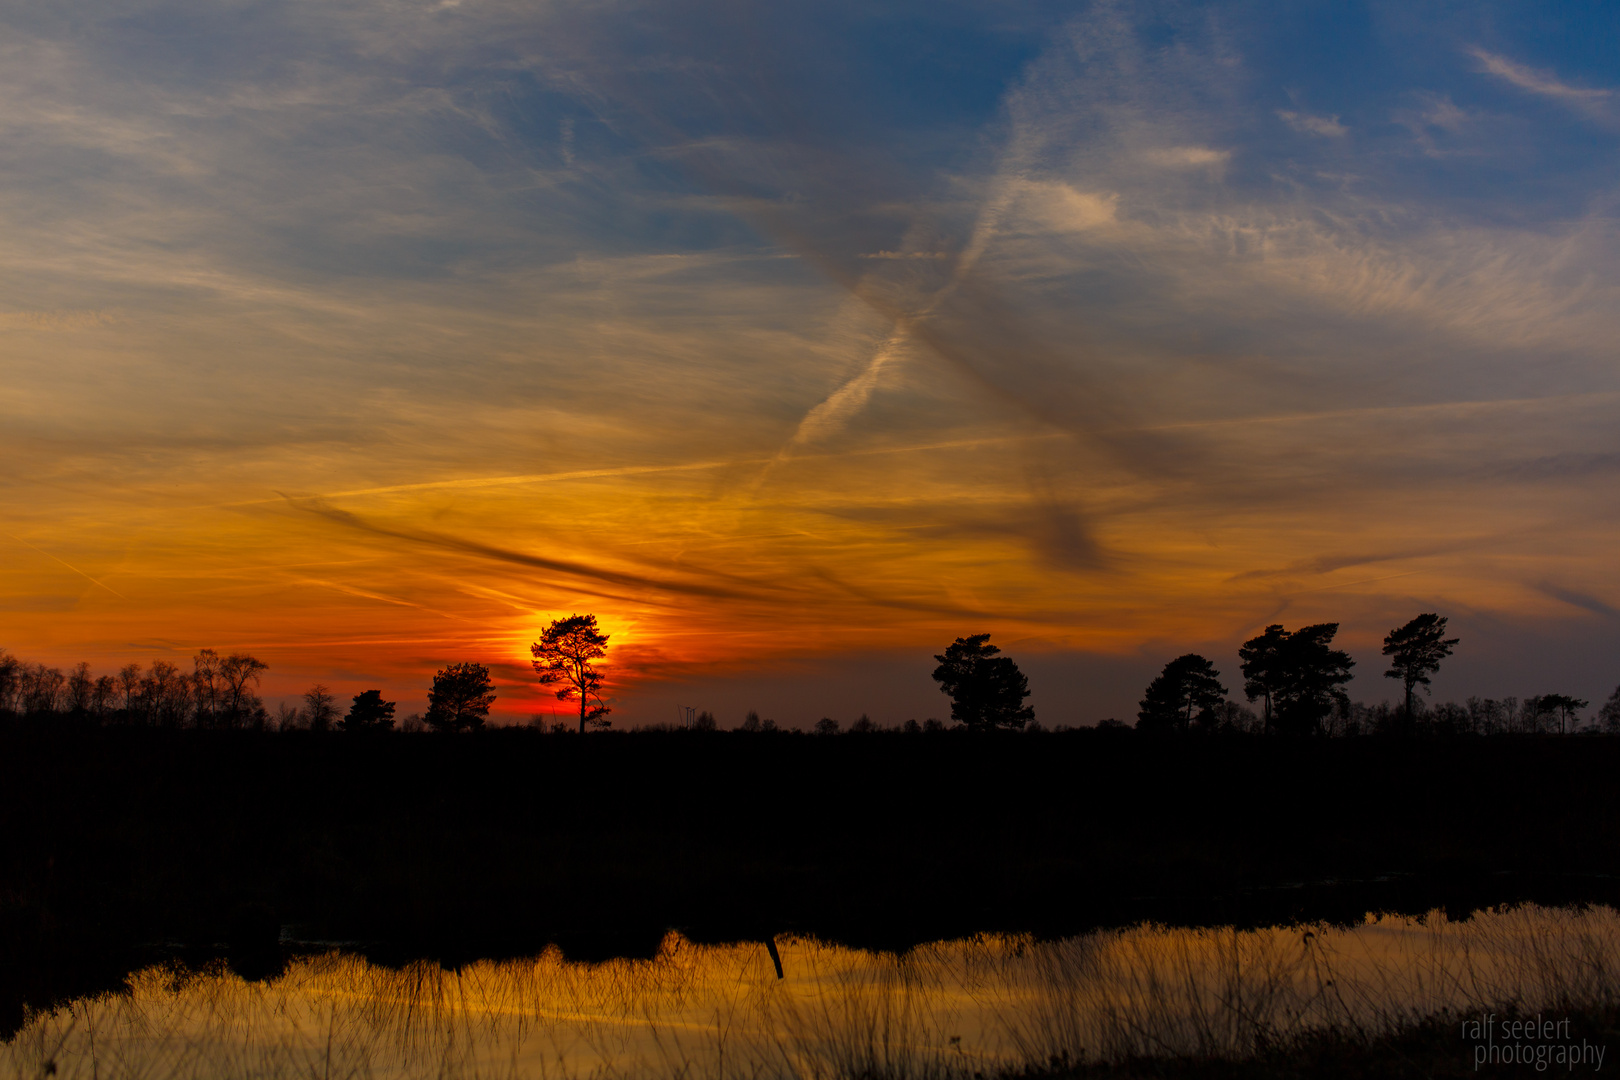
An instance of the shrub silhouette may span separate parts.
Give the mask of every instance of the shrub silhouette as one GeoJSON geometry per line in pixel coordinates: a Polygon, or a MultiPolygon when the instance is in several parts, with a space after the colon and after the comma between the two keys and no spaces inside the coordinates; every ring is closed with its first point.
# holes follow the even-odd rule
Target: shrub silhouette
{"type": "Polygon", "coordinates": [[[393,730],[396,704],[382,700],[380,690],[373,689],[354,696],[351,708],[339,725],[345,732],[376,731],[393,730]]]}

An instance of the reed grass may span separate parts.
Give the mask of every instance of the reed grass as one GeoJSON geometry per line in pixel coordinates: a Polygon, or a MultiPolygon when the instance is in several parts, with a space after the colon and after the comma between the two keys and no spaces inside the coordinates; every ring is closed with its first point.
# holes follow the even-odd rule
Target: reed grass
{"type": "Polygon", "coordinates": [[[276,980],[249,984],[219,965],[196,971],[158,965],[131,976],[126,989],[32,1016],[0,1053],[0,1077],[212,1080],[573,1078],[711,1080],[931,1080],[1073,1071],[1125,1062],[1244,1062],[1327,1039],[1370,1045],[1423,1025],[1481,1012],[1532,1014],[1620,1009],[1620,914],[1607,907],[1566,909],[1525,906],[1453,922],[1437,911],[1422,919],[1370,918],[1359,925],[1194,930],[1145,925],[1050,942],[993,935],[923,946],[901,955],[864,953],[797,938],[779,942],[788,978],[779,982],[762,945],[699,946],[671,933],[654,959],[572,964],[553,949],[531,960],[475,963],[453,971],[422,962],[391,970],[339,952],[295,959],[276,980]]]}

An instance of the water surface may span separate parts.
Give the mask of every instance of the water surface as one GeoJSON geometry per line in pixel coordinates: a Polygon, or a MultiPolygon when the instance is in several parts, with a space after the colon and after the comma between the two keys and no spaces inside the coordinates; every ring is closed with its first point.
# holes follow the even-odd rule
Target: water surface
{"type": "Polygon", "coordinates": [[[1437,911],[1423,918],[1370,917],[1355,927],[1308,925],[1253,930],[1169,928],[1147,925],[1048,942],[994,935],[927,945],[900,956],[851,950],[805,939],[778,939],[785,978],[780,979],[763,942],[709,947],[669,934],[655,958],[590,964],[567,961],[555,949],[530,960],[475,963],[452,971],[427,962],[389,969],[340,951],[296,958],[273,980],[249,983],[220,965],[197,971],[161,964],[131,975],[126,992],[83,999],[31,1018],[0,1053],[0,1075],[114,1078],[437,1077],[808,1078],[965,1075],[1052,1061],[1185,1053],[1242,1055],[1264,1040],[1332,1026],[1377,1033],[1414,1017],[1516,1006],[1527,1011],[1612,1001],[1620,962],[1620,915],[1608,907],[1564,909],[1529,906],[1453,922],[1437,911]]]}

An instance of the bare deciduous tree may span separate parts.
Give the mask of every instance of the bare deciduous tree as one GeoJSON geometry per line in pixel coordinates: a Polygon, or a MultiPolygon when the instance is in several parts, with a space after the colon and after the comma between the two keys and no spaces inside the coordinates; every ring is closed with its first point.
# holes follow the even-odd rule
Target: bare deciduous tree
{"type": "Polygon", "coordinates": [[[302,696],[305,703],[304,712],[310,730],[317,732],[329,731],[336,716],[335,697],[325,685],[317,683],[311,686],[302,696]]]}
{"type": "Polygon", "coordinates": [[[137,663],[130,663],[121,668],[116,675],[119,687],[123,695],[123,708],[129,719],[133,719],[137,697],[140,691],[142,679],[142,666],[137,663]]]}
{"type": "Polygon", "coordinates": [[[66,704],[69,711],[81,715],[88,714],[91,710],[91,703],[95,682],[88,662],[80,662],[73,669],[67,680],[66,689],[66,704]]]}
{"type": "Polygon", "coordinates": [[[224,687],[222,711],[226,725],[232,727],[242,727],[262,705],[257,696],[248,689],[248,684],[259,686],[261,674],[268,669],[268,665],[249,655],[234,653],[219,662],[218,671],[224,687]]]}
{"type": "Polygon", "coordinates": [[[118,699],[119,689],[118,682],[114,676],[104,675],[96,679],[92,692],[92,711],[99,717],[104,719],[112,712],[118,699]]]}
{"type": "Polygon", "coordinates": [[[216,723],[221,690],[220,659],[214,649],[201,649],[194,657],[193,685],[197,722],[198,727],[212,727],[216,723]]]}

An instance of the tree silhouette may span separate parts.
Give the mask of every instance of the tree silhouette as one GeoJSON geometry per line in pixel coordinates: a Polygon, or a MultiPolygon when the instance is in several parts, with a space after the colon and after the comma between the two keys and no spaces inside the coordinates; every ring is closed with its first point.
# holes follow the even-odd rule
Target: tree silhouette
{"type": "Polygon", "coordinates": [[[975,730],[1020,729],[1035,716],[1033,709],[1022,704],[1029,695],[1028,681],[1011,658],[999,655],[999,648],[988,644],[989,633],[955,639],[943,655],[933,657],[940,663],[931,676],[952,700],[952,718],[975,730]]]}
{"type": "Polygon", "coordinates": [[[97,678],[92,694],[92,708],[98,716],[104,718],[113,710],[117,697],[117,682],[113,676],[104,675],[97,678]]]}
{"type": "Polygon", "coordinates": [[[178,727],[186,715],[190,702],[190,682],[174,664],[159,659],[152,662],[140,685],[140,695],[149,720],[166,727],[178,727]]]}
{"type": "Polygon", "coordinates": [[[1265,730],[1270,731],[1274,725],[1273,687],[1280,683],[1282,671],[1280,654],[1288,635],[1281,624],[1273,624],[1266,627],[1262,634],[1246,641],[1239,649],[1242,673],[1245,678],[1244,692],[1250,702],[1263,698],[1262,717],[1265,730]]]}
{"type": "Polygon", "coordinates": [[[336,698],[324,684],[313,684],[304,694],[305,712],[310,730],[319,733],[327,732],[331,727],[336,717],[336,698]]]}
{"type": "Polygon", "coordinates": [[[773,732],[777,730],[776,722],[771,719],[761,719],[756,710],[749,710],[742,725],[738,730],[752,733],[773,732]]]}
{"type": "Polygon", "coordinates": [[[126,718],[132,717],[135,709],[137,697],[140,689],[142,668],[137,662],[126,665],[119,670],[116,677],[124,700],[123,708],[126,714],[126,718]]]}
{"type": "Polygon", "coordinates": [[[579,731],[583,734],[589,724],[607,728],[611,723],[602,718],[612,710],[600,698],[601,675],[592,662],[606,655],[609,636],[598,631],[595,615],[576,615],[554,621],[542,632],[540,640],[532,645],[533,664],[542,685],[562,684],[555,697],[564,701],[577,696],[579,701],[579,731]]]}
{"type": "Polygon", "coordinates": [[[1248,700],[1264,699],[1265,729],[1294,734],[1314,732],[1321,719],[1329,715],[1336,703],[1349,703],[1340,686],[1354,677],[1349,673],[1355,662],[1344,652],[1328,648],[1339,627],[1336,622],[1305,627],[1290,634],[1280,623],[1268,626],[1262,634],[1245,642],[1239,652],[1248,700]]]}
{"type": "Polygon", "coordinates": [[[250,682],[256,686],[260,683],[260,675],[269,668],[267,664],[249,655],[233,653],[218,663],[218,673],[224,684],[224,710],[226,723],[232,727],[241,726],[242,722],[259,709],[263,704],[247,687],[250,682]]]}
{"type": "Polygon", "coordinates": [[[1614,692],[1600,709],[1599,718],[1604,731],[1611,733],[1620,733],[1620,686],[1614,692]]]}
{"type": "Polygon", "coordinates": [[[430,705],[425,721],[436,730],[446,732],[474,730],[481,728],[495,699],[488,669],[480,664],[468,662],[450,665],[436,674],[428,696],[430,705]]]}
{"type": "Polygon", "coordinates": [[[1433,613],[1419,614],[1403,626],[1390,632],[1383,641],[1382,655],[1390,657],[1390,668],[1384,676],[1403,680],[1405,694],[1404,713],[1407,725],[1413,722],[1413,690],[1419,683],[1427,689],[1430,684],[1429,676],[1437,671],[1442,660],[1451,655],[1453,646],[1459,644],[1459,638],[1444,639],[1448,618],[1433,613]]]}
{"type": "Polygon", "coordinates": [[[43,715],[56,712],[66,679],[61,670],[36,663],[24,667],[22,679],[22,694],[25,715],[43,715]]]}
{"type": "Polygon", "coordinates": [[[193,679],[194,687],[194,706],[198,727],[213,727],[216,721],[221,690],[220,659],[216,651],[206,647],[195,654],[193,679]]]}
{"type": "Polygon", "coordinates": [[[0,715],[14,711],[14,703],[19,689],[23,664],[19,659],[0,648],[0,715]]]}
{"type": "Polygon", "coordinates": [[[88,662],[80,662],[72,671],[67,680],[67,700],[68,710],[75,714],[83,715],[90,711],[93,691],[95,685],[88,662]]]}
{"type": "Polygon", "coordinates": [[[380,690],[373,689],[354,696],[352,705],[347,715],[339,723],[339,727],[346,732],[377,731],[393,730],[394,724],[395,703],[382,700],[380,690]]]}
{"type": "Polygon", "coordinates": [[[1537,711],[1544,714],[1557,714],[1559,719],[1559,733],[1564,734],[1578,723],[1577,714],[1589,704],[1587,700],[1575,698],[1567,695],[1551,694],[1534,699],[1537,705],[1537,711]]]}
{"type": "Polygon", "coordinates": [[[1197,654],[1186,654],[1167,663],[1161,674],[1150,683],[1140,704],[1137,728],[1144,731],[1186,731],[1196,714],[1211,713],[1223,701],[1227,692],[1209,660],[1197,654]]]}
{"type": "Polygon", "coordinates": [[[1345,652],[1329,648],[1339,623],[1325,623],[1304,627],[1286,636],[1278,648],[1272,694],[1278,731],[1289,734],[1309,734],[1317,731],[1321,720],[1329,715],[1336,704],[1348,706],[1348,697],[1340,687],[1354,677],[1350,671],[1355,662],[1345,652]]]}

